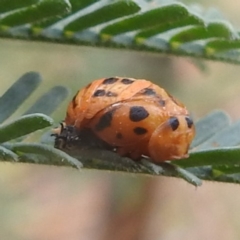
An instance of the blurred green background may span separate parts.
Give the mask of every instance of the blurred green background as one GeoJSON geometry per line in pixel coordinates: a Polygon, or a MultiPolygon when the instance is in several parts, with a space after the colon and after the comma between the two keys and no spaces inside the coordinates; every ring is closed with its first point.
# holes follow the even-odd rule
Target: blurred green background
{"type": "MultiPolygon", "coordinates": [[[[112,239],[119,240],[193,240],[203,239],[220,240],[240,240],[240,190],[238,185],[204,182],[202,187],[196,188],[180,179],[161,177],[153,177],[122,173],[111,173],[106,171],[88,170],[77,171],[69,168],[7,163],[1,162],[0,167],[0,240],[17,240],[49,240],[108,240],[112,239]]],[[[42,76],[44,81],[39,88],[13,116],[19,116],[43,93],[53,86],[58,85],[67,86],[71,91],[69,97],[57,110],[53,116],[56,123],[63,119],[67,104],[78,89],[89,82],[98,78],[116,76],[124,76],[149,79],[164,87],[173,95],[185,103],[196,120],[214,109],[225,109],[235,121],[240,118],[239,104],[240,100],[239,66],[221,63],[205,62],[206,70],[202,72],[190,59],[124,50],[120,51],[34,42],[6,40],[0,39],[0,96],[23,74],[29,71],[38,71],[42,76]]],[[[216,1],[201,1],[206,7],[217,6],[235,26],[240,26],[240,2],[234,1],[214,0],[216,1]]],[[[191,3],[195,1],[185,1],[191,3]]]]}

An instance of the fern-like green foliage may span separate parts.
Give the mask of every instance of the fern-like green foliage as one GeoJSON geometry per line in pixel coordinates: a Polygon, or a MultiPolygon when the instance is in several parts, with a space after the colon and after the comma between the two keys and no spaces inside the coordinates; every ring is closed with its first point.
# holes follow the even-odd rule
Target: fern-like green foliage
{"type": "MultiPolygon", "coordinates": [[[[240,63],[240,57],[239,53],[240,43],[239,34],[229,22],[221,17],[215,18],[211,12],[203,10],[200,15],[191,5],[187,6],[178,1],[116,0],[27,0],[23,1],[15,0],[0,0],[0,37],[40,40],[82,45],[102,46],[112,48],[123,48],[167,53],[175,55],[188,56],[236,63],[240,63]]],[[[45,131],[41,138],[40,143],[30,143],[26,142],[26,135],[33,135],[40,130],[53,125],[53,120],[49,117],[67,96],[68,92],[65,87],[56,86],[40,97],[22,116],[15,120],[5,122],[27,99],[37,88],[42,80],[40,74],[33,72],[28,72],[16,81],[0,98],[0,160],[8,161],[70,166],[129,172],[140,174],[162,175],[180,177],[197,186],[201,184],[201,179],[225,182],[240,183],[240,122],[231,123],[229,116],[223,111],[214,111],[196,123],[197,135],[191,146],[189,159],[164,163],[157,165],[145,159],[138,163],[127,158],[123,158],[112,152],[95,149],[75,149],[68,152],[63,152],[53,147],[54,138],[50,136],[50,131],[45,131]]]]}
{"type": "Polygon", "coordinates": [[[140,162],[135,162],[130,159],[121,157],[113,152],[97,149],[83,149],[75,148],[64,152],[53,147],[54,137],[51,137],[51,131],[46,131],[42,133],[40,143],[28,143],[25,137],[49,126],[53,127],[53,120],[47,115],[51,115],[67,96],[68,92],[63,86],[56,86],[43,95],[18,119],[5,122],[26,99],[35,91],[42,80],[41,76],[37,73],[33,72],[29,72],[24,75],[15,82],[3,95],[0,99],[0,118],[2,123],[0,126],[0,159],[4,161],[24,162],[62,166],[72,166],[78,168],[93,168],[106,170],[130,172],[137,174],[142,174],[161,175],[178,177],[182,178],[196,186],[201,185],[201,179],[225,182],[240,183],[240,149],[238,145],[240,144],[240,121],[232,123],[228,115],[222,111],[214,111],[202,119],[196,122],[197,135],[191,146],[190,157],[185,160],[171,162],[167,162],[157,165],[145,159],[140,162]]]}
{"type": "Polygon", "coordinates": [[[55,41],[72,44],[102,46],[116,48],[124,48],[157,52],[161,52],[183,56],[193,56],[199,58],[238,63],[240,62],[240,56],[238,50],[240,47],[240,40],[238,31],[226,20],[222,17],[216,18],[216,14],[210,11],[204,10],[199,14],[194,7],[185,5],[178,1],[128,0],[44,0],[28,0],[24,1],[12,0],[0,0],[0,36],[4,37],[40,40],[49,41],[55,41]]]}

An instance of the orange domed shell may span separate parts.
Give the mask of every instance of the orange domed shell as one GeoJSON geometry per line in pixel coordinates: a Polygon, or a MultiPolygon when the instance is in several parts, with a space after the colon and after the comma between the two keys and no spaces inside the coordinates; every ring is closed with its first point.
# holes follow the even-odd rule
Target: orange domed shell
{"type": "Polygon", "coordinates": [[[149,81],[142,79],[115,77],[105,78],[94,81],[78,92],[73,98],[68,107],[65,122],[66,126],[73,126],[80,132],[86,129],[90,129],[96,137],[116,149],[119,154],[123,156],[127,156],[137,160],[143,155],[149,156],[153,162],[161,162],[167,160],[179,159],[188,157],[188,149],[195,135],[195,128],[192,120],[185,106],[170,95],[162,88],[149,81]]]}

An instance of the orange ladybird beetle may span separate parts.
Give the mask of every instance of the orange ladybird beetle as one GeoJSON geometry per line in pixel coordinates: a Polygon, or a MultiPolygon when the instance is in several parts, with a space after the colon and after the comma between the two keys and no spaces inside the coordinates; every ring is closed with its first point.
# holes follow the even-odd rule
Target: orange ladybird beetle
{"type": "Polygon", "coordinates": [[[73,98],[68,107],[66,116],[60,132],[55,141],[59,143],[59,139],[69,141],[81,138],[83,143],[85,140],[88,144],[95,143],[106,149],[113,149],[122,156],[128,156],[134,160],[140,159],[142,155],[150,157],[152,161],[156,163],[168,160],[187,158],[189,146],[194,138],[195,132],[195,128],[192,120],[185,106],[174,98],[163,89],[149,81],[142,79],[116,77],[97,79],[79,91],[73,98]]]}

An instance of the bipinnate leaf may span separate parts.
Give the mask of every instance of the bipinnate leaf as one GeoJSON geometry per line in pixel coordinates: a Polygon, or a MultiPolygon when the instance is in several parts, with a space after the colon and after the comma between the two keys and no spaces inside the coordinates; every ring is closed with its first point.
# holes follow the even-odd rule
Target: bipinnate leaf
{"type": "Polygon", "coordinates": [[[14,113],[23,103],[36,89],[38,87],[42,80],[40,74],[35,72],[28,72],[21,77],[3,94],[0,98],[0,124],[4,121],[14,113]]]}
{"type": "MultiPolygon", "coordinates": [[[[184,159],[156,164],[152,163],[150,159],[145,158],[140,161],[134,161],[125,157],[124,158],[113,152],[101,149],[84,148],[80,146],[73,148],[60,150],[53,148],[55,136],[51,136],[51,132],[44,133],[42,139],[44,143],[26,143],[23,136],[52,125],[53,121],[50,117],[43,114],[51,114],[67,96],[68,92],[66,87],[56,86],[40,97],[25,113],[31,113],[6,123],[0,125],[0,157],[2,161],[12,161],[54,165],[59,166],[73,166],[79,168],[91,168],[104,170],[119,171],[137,174],[160,175],[178,177],[183,179],[195,186],[201,186],[201,179],[224,182],[240,183],[240,122],[238,121],[231,123],[230,117],[224,112],[220,110],[216,110],[196,122],[196,129],[197,133],[190,149],[190,155],[188,159],[184,159]],[[18,143],[14,143],[17,139],[18,143]],[[15,140],[11,142],[8,141],[15,140]]],[[[7,91],[0,100],[0,110],[4,99],[8,100],[3,112],[2,119],[7,119],[16,108],[13,103],[19,107],[24,100],[34,91],[41,78],[39,74],[35,73],[27,73],[14,84],[7,91]],[[20,103],[11,100],[15,95],[20,103]],[[11,110],[7,111],[7,106],[10,106],[11,110]]]]}
{"type": "Polygon", "coordinates": [[[155,174],[159,175],[170,176],[179,177],[185,180],[191,184],[195,186],[201,186],[202,182],[197,176],[186,170],[174,164],[167,162],[162,163],[158,164],[155,164],[151,162],[146,160],[142,160],[143,164],[148,167],[151,171],[150,174],[155,174]]]}
{"type": "MultiPolygon", "coordinates": [[[[37,144],[19,143],[15,143],[13,144],[5,144],[4,146],[14,152],[21,156],[21,154],[30,154],[39,155],[39,156],[35,158],[30,158],[33,159],[37,159],[38,162],[34,162],[39,164],[41,163],[53,165],[58,165],[62,166],[65,165],[72,166],[79,169],[82,168],[82,163],[78,160],[59,150],[47,145],[43,144],[37,144]]],[[[24,160],[21,161],[24,162],[24,160]]]]}
{"type": "Polygon", "coordinates": [[[51,115],[57,108],[66,98],[67,97],[69,92],[67,88],[62,86],[55,86],[45,93],[24,113],[24,115],[28,114],[37,113],[41,113],[47,115],[51,115]]]}
{"type": "Polygon", "coordinates": [[[51,126],[53,124],[53,120],[49,117],[45,115],[40,113],[35,113],[37,114],[31,114],[23,116],[17,119],[7,123],[0,125],[0,143],[3,143],[22,136],[26,135],[35,131],[41,129],[51,126]]]}
{"type": "Polygon", "coordinates": [[[175,163],[178,165],[185,168],[203,166],[210,166],[231,165],[239,165],[240,163],[240,148],[238,147],[223,147],[221,148],[215,148],[204,150],[193,152],[191,153],[189,158],[178,161],[175,163]]]}
{"type": "Polygon", "coordinates": [[[18,161],[18,155],[13,152],[12,151],[8,149],[3,146],[0,146],[0,159],[4,161],[18,161]]]}
{"type": "MultiPolygon", "coordinates": [[[[8,14],[0,19],[0,25],[5,26],[8,28],[36,22],[50,18],[55,16],[62,15],[71,11],[71,6],[67,0],[40,0],[42,1],[38,1],[34,4],[30,5],[8,14]]],[[[30,1],[31,4],[34,1],[30,1]]],[[[1,13],[1,8],[0,11],[1,13]]]]}
{"type": "Polygon", "coordinates": [[[206,143],[205,142],[216,134],[220,132],[224,129],[230,126],[231,121],[229,116],[224,112],[220,110],[214,110],[206,116],[196,122],[196,135],[191,145],[192,152],[193,151],[194,151],[196,147],[198,150],[202,143],[206,143]]]}
{"type": "Polygon", "coordinates": [[[207,9],[200,14],[195,8],[176,1],[161,1],[133,0],[119,0],[117,1],[107,0],[38,0],[15,1],[0,0],[0,37],[19,38],[30,40],[42,40],[51,42],[55,41],[70,44],[98,46],[102,46],[110,48],[118,48],[141,50],[164,53],[183,56],[191,56],[195,58],[209,59],[235,63],[240,63],[240,39],[237,25],[236,28],[219,14],[212,13],[207,9]]]}
{"type": "Polygon", "coordinates": [[[28,7],[30,5],[35,4],[39,1],[37,0],[26,0],[22,1],[16,0],[0,0],[0,13],[2,13],[14,10],[20,8],[28,7]]]}

